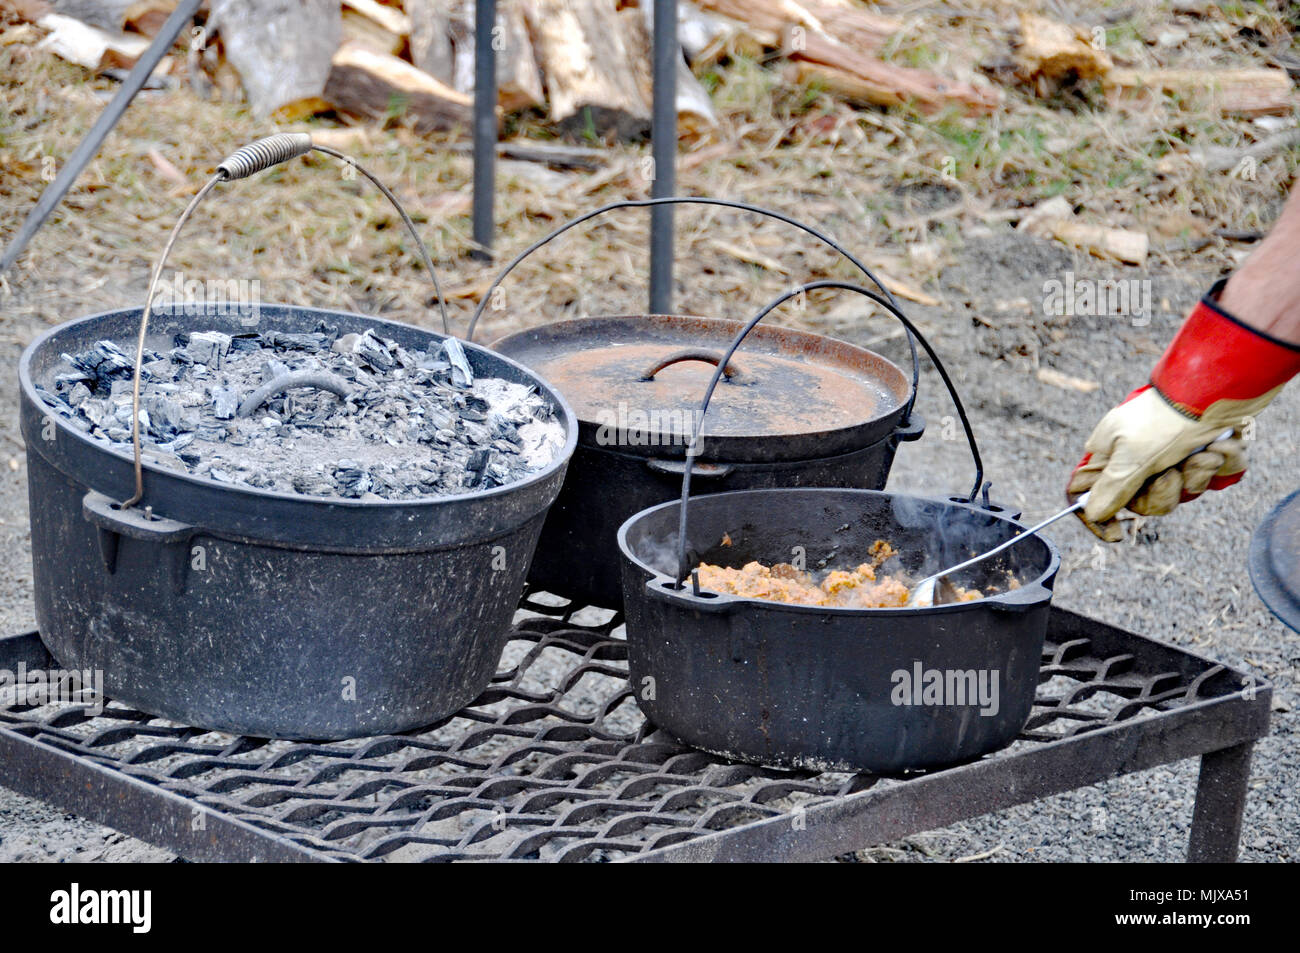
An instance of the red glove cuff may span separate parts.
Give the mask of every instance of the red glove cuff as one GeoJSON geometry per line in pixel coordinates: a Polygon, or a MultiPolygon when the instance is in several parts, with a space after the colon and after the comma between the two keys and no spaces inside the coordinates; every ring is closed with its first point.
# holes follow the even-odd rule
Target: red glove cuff
{"type": "Polygon", "coordinates": [[[1220,279],[1191,312],[1153,370],[1150,382],[1177,411],[1198,420],[1209,406],[1219,400],[1246,400],[1256,398],[1285,383],[1300,372],[1300,347],[1275,338],[1243,323],[1220,306],[1217,299],[1226,281],[1220,279]]]}

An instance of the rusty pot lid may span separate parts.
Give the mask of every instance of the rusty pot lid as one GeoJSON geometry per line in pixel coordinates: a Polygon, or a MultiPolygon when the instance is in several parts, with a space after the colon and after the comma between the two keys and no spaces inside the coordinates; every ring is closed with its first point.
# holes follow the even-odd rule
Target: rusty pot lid
{"type": "MultiPolygon", "coordinates": [[[[660,457],[683,457],[699,405],[717,362],[743,324],[725,319],[664,315],[600,316],[559,322],[502,337],[490,346],[531,369],[562,393],[579,417],[581,442],[617,451],[660,457]]],[[[819,458],[855,451],[885,438],[899,425],[910,404],[912,382],[899,367],[874,352],[823,335],[759,324],[737,350],[711,402],[703,427],[701,459],[753,462],[819,458]]]]}

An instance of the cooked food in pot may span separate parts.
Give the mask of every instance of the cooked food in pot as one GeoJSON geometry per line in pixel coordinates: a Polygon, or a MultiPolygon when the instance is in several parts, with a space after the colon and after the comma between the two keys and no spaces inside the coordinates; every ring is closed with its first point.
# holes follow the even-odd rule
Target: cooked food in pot
{"type": "MultiPolygon", "coordinates": [[[[878,572],[883,563],[897,554],[897,550],[884,540],[877,540],[870,549],[871,561],[850,569],[833,569],[817,575],[784,562],[768,566],[754,560],[737,569],[702,563],[696,568],[701,588],[722,594],[809,606],[847,608],[883,608],[904,607],[911,588],[898,576],[878,572]]],[[[980,590],[957,587],[955,601],[967,602],[982,598],[980,590]]]]}

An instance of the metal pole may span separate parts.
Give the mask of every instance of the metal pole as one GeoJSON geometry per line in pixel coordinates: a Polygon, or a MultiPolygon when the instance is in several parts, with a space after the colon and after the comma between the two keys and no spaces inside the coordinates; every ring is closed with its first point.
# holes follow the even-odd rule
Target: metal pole
{"type": "MultiPolygon", "coordinates": [[[[677,0],[655,0],[653,11],[653,84],[652,151],[654,175],[651,194],[652,198],[670,197],[675,193],[675,167],[677,143],[676,84],[679,52],[677,38],[677,0]]],[[[651,313],[672,314],[674,234],[673,236],[673,205],[659,205],[651,208],[649,309],[651,313]]]]}
{"type": "Polygon", "coordinates": [[[102,143],[178,36],[184,25],[192,19],[203,0],[183,0],[164,23],[156,37],[128,74],[118,92],[99,116],[92,128],[65,163],[51,184],[46,187],[15,237],[0,259],[0,275],[7,271],[77,179],[84,168],[97,154],[102,143]]]}
{"type": "Polygon", "coordinates": [[[495,171],[497,134],[496,106],[497,102],[496,55],[494,31],[496,20],[496,0],[475,0],[475,72],[473,138],[473,194],[472,221],[473,237],[478,247],[473,254],[480,259],[490,259],[494,230],[495,171]]]}

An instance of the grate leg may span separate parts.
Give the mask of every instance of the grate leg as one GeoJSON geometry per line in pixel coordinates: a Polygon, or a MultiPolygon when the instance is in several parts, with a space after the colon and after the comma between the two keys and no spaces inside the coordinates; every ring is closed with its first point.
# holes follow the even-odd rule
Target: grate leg
{"type": "Polygon", "coordinates": [[[1207,753],[1202,756],[1187,857],[1188,862],[1236,862],[1247,791],[1250,761],[1254,744],[1250,742],[1207,753]]]}

